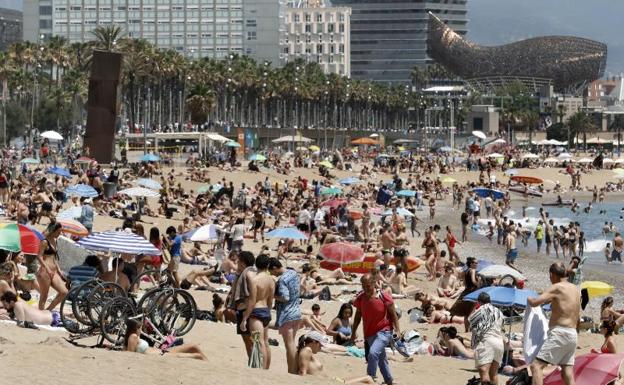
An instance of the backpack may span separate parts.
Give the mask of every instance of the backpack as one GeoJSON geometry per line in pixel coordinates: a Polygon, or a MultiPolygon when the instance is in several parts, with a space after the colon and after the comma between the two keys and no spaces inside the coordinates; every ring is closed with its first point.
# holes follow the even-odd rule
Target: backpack
{"type": "Polygon", "coordinates": [[[507,385],[531,385],[532,383],[532,377],[528,375],[528,370],[525,368],[514,376],[514,377],[509,380],[508,379],[507,385]]]}

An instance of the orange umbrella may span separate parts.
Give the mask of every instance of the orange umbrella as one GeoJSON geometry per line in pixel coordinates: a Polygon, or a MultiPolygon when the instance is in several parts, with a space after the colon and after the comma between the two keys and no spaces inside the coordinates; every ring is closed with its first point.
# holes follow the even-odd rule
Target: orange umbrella
{"type": "Polygon", "coordinates": [[[358,220],[363,218],[363,214],[361,212],[357,211],[349,211],[349,216],[354,220],[358,220]]]}
{"type": "Polygon", "coordinates": [[[363,138],[356,139],[350,142],[353,144],[358,145],[375,145],[379,144],[379,142],[371,138],[367,137],[361,137],[363,138]]]}
{"type": "Polygon", "coordinates": [[[89,232],[86,227],[76,220],[63,218],[57,218],[57,222],[62,226],[62,232],[76,236],[80,237],[89,235],[89,232]]]}

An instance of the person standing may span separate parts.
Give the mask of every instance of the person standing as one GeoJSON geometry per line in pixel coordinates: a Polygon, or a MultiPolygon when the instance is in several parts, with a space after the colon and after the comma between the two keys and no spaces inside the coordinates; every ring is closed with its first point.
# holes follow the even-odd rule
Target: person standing
{"type": "Polygon", "coordinates": [[[238,335],[241,335],[245,346],[248,358],[252,355],[252,341],[248,330],[243,330],[241,326],[243,319],[243,315],[247,307],[249,297],[251,294],[251,289],[256,272],[254,267],[255,261],[255,256],[250,252],[246,251],[242,251],[238,254],[237,275],[232,284],[232,288],[226,300],[228,310],[235,311],[236,317],[236,330],[238,335]]]}
{"type": "Polygon", "coordinates": [[[275,296],[276,306],[276,320],[275,325],[283,339],[287,357],[288,371],[291,374],[297,374],[297,351],[296,334],[301,325],[300,296],[300,279],[296,271],[291,268],[284,268],[280,261],[276,258],[269,259],[269,270],[272,275],[278,277],[275,296]]]}
{"type": "Polygon", "coordinates": [[[535,236],[537,249],[537,253],[540,253],[541,248],[544,236],[544,230],[543,221],[539,220],[538,224],[536,227],[535,232],[535,236]]]}
{"type": "Polygon", "coordinates": [[[351,339],[355,343],[356,333],[359,325],[363,320],[363,330],[365,340],[368,346],[367,359],[367,374],[374,379],[376,378],[378,366],[386,384],[393,385],[393,379],[385,350],[391,343],[393,339],[393,332],[400,336],[400,329],[394,303],[391,296],[376,289],[374,280],[369,273],[361,277],[361,282],[363,291],[355,298],[353,305],[357,310],[355,315],[352,332],[351,339]]]}
{"type": "Polygon", "coordinates": [[[622,258],[621,260],[622,253],[624,246],[624,241],[621,236],[620,232],[616,232],[613,241],[613,248],[611,256],[611,261],[613,262],[617,261],[621,263],[622,263],[622,258]]]}
{"type": "Polygon", "coordinates": [[[498,369],[503,358],[504,348],[503,334],[502,332],[504,316],[501,311],[490,303],[490,297],[488,293],[483,292],[479,294],[477,301],[480,306],[468,318],[472,335],[472,347],[475,353],[475,365],[479,373],[482,384],[498,384],[498,369]]]}
{"type": "Polygon", "coordinates": [[[509,225],[507,235],[505,239],[506,253],[506,264],[510,267],[520,272],[514,264],[518,256],[518,251],[516,247],[515,225],[509,225]]]}
{"type": "Polygon", "coordinates": [[[178,288],[180,287],[180,280],[178,272],[182,254],[182,243],[183,239],[182,236],[178,235],[175,226],[169,226],[166,230],[167,238],[163,239],[167,242],[164,242],[169,251],[170,255],[170,260],[169,264],[167,268],[173,277],[175,282],[175,287],[178,288]]]}
{"type": "Polygon", "coordinates": [[[577,327],[579,323],[581,304],[580,292],[577,286],[566,280],[566,268],[562,262],[554,262],[549,269],[549,276],[552,286],[538,297],[531,297],[527,298],[527,304],[532,307],[540,306],[550,302],[552,311],[549,323],[549,329],[546,339],[542,345],[535,359],[531,364],[531,371],[533,378],[533,385],[543,385],[543,370],[548,365],[562,366],[561,374],[565,385],[575,385],[573,369],[575,352],[577,347],[577,327]]]}
{"type": "Polygon", "coordinates": [[[94,211],[92,206],[92,202],[91,198],[85,198],[83,202],[81,210],[81,216],[79,217],[79,221],[88,231],[90,235],[92,232],[94,215],[94,211]]]}

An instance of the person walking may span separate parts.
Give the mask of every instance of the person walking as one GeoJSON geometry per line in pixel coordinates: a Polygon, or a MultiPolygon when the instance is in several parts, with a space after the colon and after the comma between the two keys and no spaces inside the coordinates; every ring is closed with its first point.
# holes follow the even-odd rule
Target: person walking
{"type": "Polygon", "coordinates": [[[275,301],[276,301],[276,320],[275,325],[283,339],[286,351],[288,370],[289,374],[297,374],[297,348],[296,335],[301,325],[300,296],[300,280],[299,276],[295,270],[291,268],[284,268],[281,262],[276,258],[269,259],[269,270],[272,275],[277,277],[275,301]]]}
{"type": "Polygon", "coordinates": [[[538,224],[536,227],[535,232],[535,236],[537,249],[537,253],[540,253],[541,248],[544,236],[544,230],[543,221],[539,220],[538,224]]]}
{"type": "Polygon", "coordinates": [[[498,384],[498,369],[503,358],[504,348],[503,334],[502,332],[504,316],[501,311],[490,303],[490,297],[488,293],[484,292],[479,294],[477,301],[480,306],[468,318],[472,335],[472,347],[475,353],[475,365],[480,374],[481,384],[487,385],[498,384]]]}
{"type": "Polygon", "coordinates": [[[531,371],[533,378],[533,385],[543,385],[543,372],[545,367],[549,365],[562,366],[561,374],[565,385],[574,385],[574,358],[577,346],[577,327],[579,322],[581,305],[580,291],[577,286],[567,281],[565,265],[561,262],[556,262],[549,267],[549,276],[552,286],[538,297],[528,297],[527,302],[528,306],[535,307],[550,303],[552,312],[550,317],[548,334],[535,359],[531,364],[531,371]]]}
{"type": "Polygon", "coordinates": [[[366,274],[361,278],[361,282],[363,291],[355,298],[353,305],[357,310],[354,318],[351,339],[355,343],[356,331],[363,320],[363,327],[364,337],[368,347],[366,355],[367,359],[367,374],[374,379],[376,378],[378,366],[386,384],[393,385],[393,380],[385,349],[393,342],[393,331],[396,335],[400,335],[400,329],[395,307],[392,297],[389,295],[376,289],[375,285],[375,281],[370,274],[366,274]]]}

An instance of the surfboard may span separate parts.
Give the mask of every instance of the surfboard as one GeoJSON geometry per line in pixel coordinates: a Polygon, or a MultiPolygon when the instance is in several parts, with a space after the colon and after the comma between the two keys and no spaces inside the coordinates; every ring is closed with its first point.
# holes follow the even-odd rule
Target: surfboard
{"type": "Polygon", "coordinates": [[[521,183],[534,184],[542,184],[544,181],[541,179],[536,177],[526,176],[521,176],[515,175],[517,176],[511,176],[510,180],[521,183]]]}
{"type": "MultiPolygon", "coordinates": [[[[345,272],[363,274],[369,273],[375,266],[376,257],[372,255],[366,256],[362,262],[356,262],[342,265],[342,270],[345,272]]],[[[406,260],[409,272],[413,271],[419,268],[424,263],[421,259],[414,257],[407,257],[406,260]]],[[[332,271],[341,267],[340,263],[325,261],[321,261],[320,266],[325,269],[332,271]]],[[[390,264],[396,265],[395,257],[391,257],[390,264]]]]}

